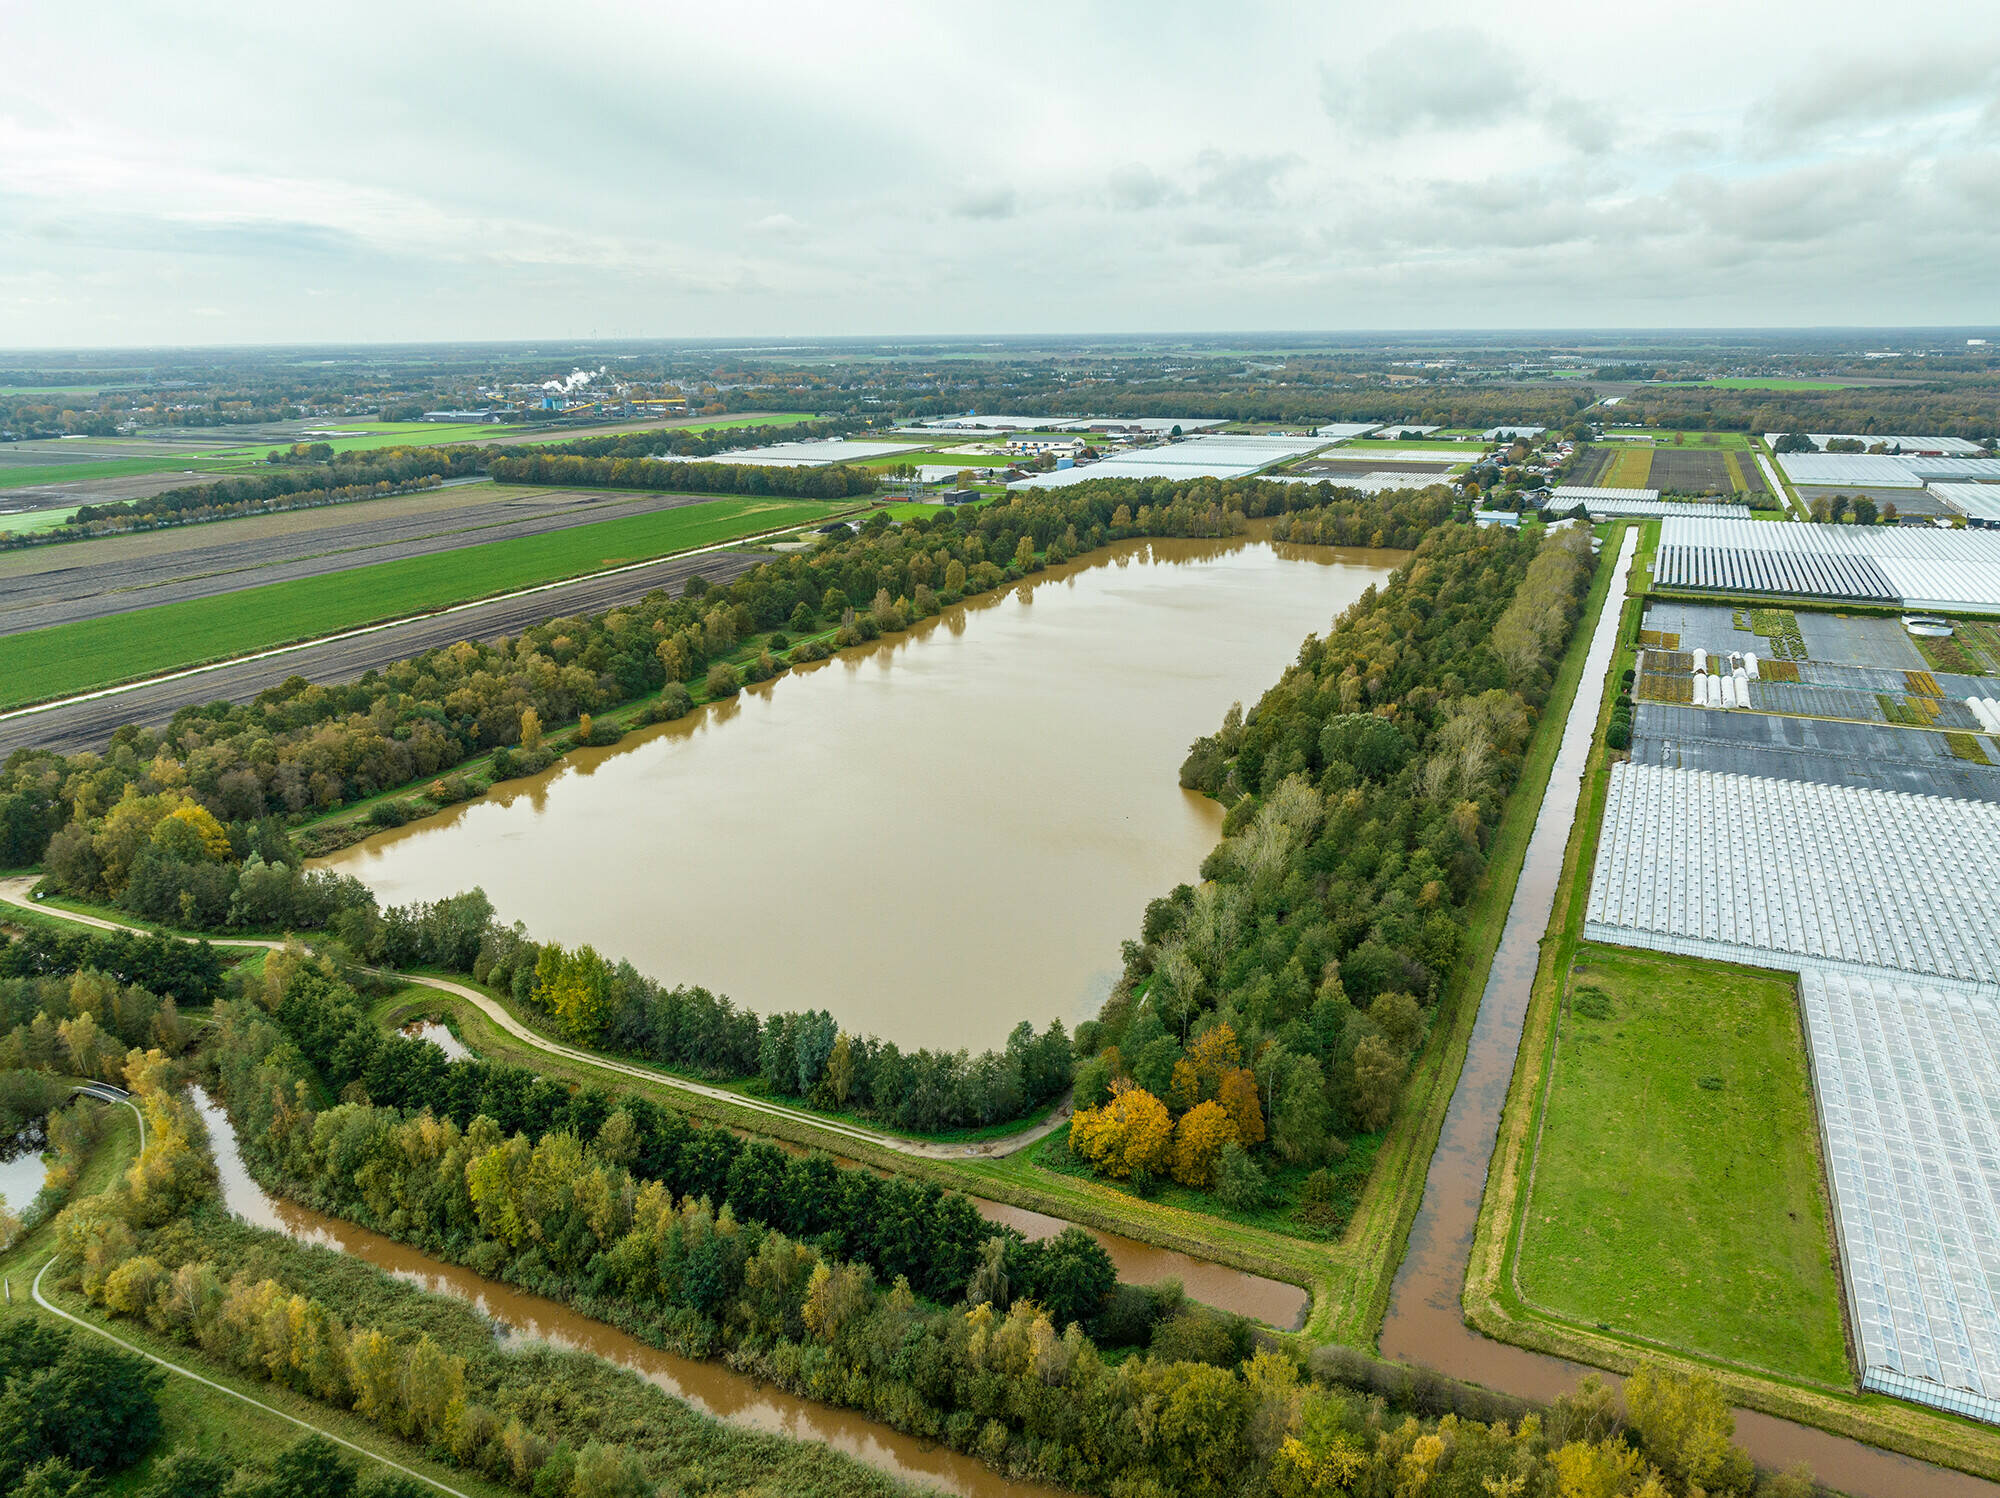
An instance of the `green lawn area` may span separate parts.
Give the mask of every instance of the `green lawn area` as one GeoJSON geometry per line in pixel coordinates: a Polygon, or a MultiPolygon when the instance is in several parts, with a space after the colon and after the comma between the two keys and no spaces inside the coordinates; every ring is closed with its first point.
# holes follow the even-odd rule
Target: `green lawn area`
{"type": "Polygon", "coordinates": [[[1791,976],[1680,957],[1585,946],[1570,971],[1517,1264],[1520,1290],[1530,1301],[1562,1317],[1693,1352],[1828,1385],[1845,1386],[1849,1376],[1818,1163],[1814,1116],[1791,976]]]}
{"type": "Polygon", "coordinates": [[[725,499],[571,528],[560,532],[469,546],[456,551],[374,564],[335,573],[8,636],[0,640],[0,706],[25,704],[527,586],[824,518],[856,506],[758,497],[725,499]]]}
{"type": "Polygon", "coordinates": [[[68,506],[10,514],[0,514],[0,532],[29,533],[52,529],[64,523],[76,510],[79,506],[68,506]]]}

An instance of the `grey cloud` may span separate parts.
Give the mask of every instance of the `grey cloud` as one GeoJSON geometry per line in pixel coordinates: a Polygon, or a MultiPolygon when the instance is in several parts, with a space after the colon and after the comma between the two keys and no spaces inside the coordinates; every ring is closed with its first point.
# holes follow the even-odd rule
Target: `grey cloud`
{"type": "Polygon", "coordinates": [[[1750,123],[1758,133],[1785,138],[1846,126],[1864,126],[1921,119],[2000,92],[2000,47],[1976,42],[1944,53],[1917,51],[1854,59],[1837,65],[1813,67],[1751,112],[1750,123]]]}
{"type": "Polygon", "coordinates": [[[954,203],[951,210],[954,216],[974,220],[1002,220],[1014,217],[1018,211],[1017,193],[1010,187],[995,187],[977,190],[961,195],[954,203]]]}
{"type": "Polygon", "coordinates": [[[1280,178],[1300,164],[1300,157],[1290,153],[1267,155],[1231,155],[1209,149],[1197,157],[1196,166],[1201,178],[1196,195],[1204,202],[1240,210],[1259,210],[1278,206],[1277,185],[1280,178]]]}
{"type": "Polygon", "coordinates": [[[1433,28],[1407,32],[1369,54],[1349,71],[1322,66],[1320,94],[1329,116],[1362,134],[1393,137],[1424,129],[1466,128],[1490,123],[1521,106],[1526,96],[1519,65],[1510,52],[1484,34],[1467,28],[1433,28]]]}
{"type": "Polygon", "coordinates": [[[1105,186],[1105,198],[1110,207],[1121,211],[1136,212],[1156,207],[1177,196],[1175,189],[1163,178],[1143,164],[1131,163],[1116,169],[1110,174],[1105,186]]]}

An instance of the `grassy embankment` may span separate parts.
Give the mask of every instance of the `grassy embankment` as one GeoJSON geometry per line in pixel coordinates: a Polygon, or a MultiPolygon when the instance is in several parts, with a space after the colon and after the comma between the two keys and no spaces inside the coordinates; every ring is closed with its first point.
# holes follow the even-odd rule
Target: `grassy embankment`
{"type": "Polygon", "coordinates": [[[372,564],[340,572],[17,634],[0,640],[0,707],[18,706],[548,582],[808,522],[853,510],[858,506],[757,497],[726,499],[580,526],[544,535],[484,543],[449,552],[372,564]]]}
{"type": "MultiPolygon", "coordinates": [[[[1805,1228],[1786,1217],[1769,1222],[1775,1204],[1754,1202],[1733,1183],[1661,1207],[1638,1193],[1675,1191],[1670,1157],[1703,1148],[1771,1147],[1737,1118],[1652,1113],[1670,1135],[1631,1135],[1620,1120],[1635,1108],[1631,1085],[1586,1121],[1592,1137],[1623,1138],[1642,1155],[1657,1150],[1664,1159],[1642,1170],[1602,1172],[1609,1191],[1629,1189],[1618,1247],[1627,1255],[1611,1263],[1561,1263],[1561,1235],[1532,1239],[1541,1256],[1522,1270],[1523,1220],[1531,1187],[1538,1210],[1590,1200],[1593,1176],[1550,1178],[1538,1156],[1560,1025],[1574,1023],[1563,1007],[1580,940],[1613,757],[1602,740],[1620,672],[1631,663],[1660,525],[1648,522],[1609,680],[1578,816],[1568,846],[1550,934],[1545,939],[1475,1233],[1463,1303],[1469,1322],[1490,1337],[1622,1373],[1663,1352],[1716,1374],[1733,1402],[1930,1461],[1990,1476],[2000,1475],[2000,1430],[1894,1400],[1748,1364],[1743,1338],[1760,1337],[1764,1348],[1826,1371],[1827,1320],[1838,1300],[1814,1311],[1815,1325],[1787,1350],[1783,1329],[1749,1327],[1736,1307],[1760,1281],[1778,1290],[1790,1265],[1813,1260],[1805,1228]],[[1662,1270],[1637,1258],[1632,1235],[1646,1231],[1649,1212],[1657,1230],[1686,1235],[1717,1228],[1749,1235],[1773,1227],[1774,1238],[1680,1248],[1717,1255],[1720,1279],[1681,1285],[1664,1306],[1615,1305],[1619,1279],[1662,1270]],[[1584,1300],[1592,1319],[1561,1315],[1528,1301],[1523,1272],[1538,1290],[1584,1300]],[[1604,1311],[1647,1318],[1643,1326],[1616,1330],[1604,1311]],[[1707,1351],[1719,1336],[1739,1339],[1727,1357],[1707,1351]]],[[[1783,1106],[1776,1077],[1759,1078],[1765,1105],[1804,1155],[1780,1163],[1786,1192],[1797,1193],[1802,1173],[1814,1177],[1814,1205],[1823,1222],[1828,1210],[1809,1098],[1801,1092],[1783,1106]]],[[[1687,1046],[1633,1046],[1620,1048],[1654,1093],[1682,1083],[1666,1075],[1691,1054],[1687,1046]]],[[[1789,1053],[1773,1018],[1766,1014],[1762,1036],[1770,1065],[1806,1083],[1795,1017],[1789,1053]]],[[[1729,981],[1703,972],[1696,989],[1713,997],[1729,981]]],[[[1727,1063],[1710,1060],[1695,1075],[1721,1075],[1728,1092],[1727,1063]]],[[[1573,1097],[1558,1105],[1561,1115],[1586,1111],[1573,1097]]],[[[1665,1110],[1666,1103],[1640,1099],[1641,1110],[1665,1110]]],[[[1691,962],[1681,972],[1718,966],[1691,962]]],[[[1587,974],[1588,986],[1608,986],[1587,974]]]]}
{"type": "MultiPolygon", "coordinates": [[[[189,1347],[157,1336],[141,1321],[108,1318],[80,1296],[55,1289],[53,1274],[43,1280],[43,1294],[61,1309],[132,1344],[257,1401],[384,1456],[475,1498],[500,1498],[512,1490],[427,1458],[416,1446],[386,1437],[376,1426],[275,1385],[251,1381],[189,1347]]],[[[158,1396],[165,1432],[147,1458],[94,1490],[112,1498],[144,1492],[161,1457],[186,1448],[240,1462],[265,1462],[306,1433],[290,1421],[186,1377],[168,1373],[158,1396]]],[[[21,1317],[56,1321],[32,1300],[30,1288],[41,1267],[56,1253],[53,1219],[40,1225],[0,1257],[0,1276],[6,1279],[11,1300],[0,1300],[0,1321],[21,1317]]],[[[71,1196],[72,1201],[107,1190],[132,1163],[138,1148],[138,1121],[129,1109],[109,1107],[100,1138],[71,1196]]]]}

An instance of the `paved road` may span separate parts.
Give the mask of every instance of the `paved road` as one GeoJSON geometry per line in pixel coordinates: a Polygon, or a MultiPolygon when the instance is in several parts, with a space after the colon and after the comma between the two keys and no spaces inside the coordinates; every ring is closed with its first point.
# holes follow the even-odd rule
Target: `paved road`
{"type": "Polygon", "coordinates": [[[161,726],[182,707],[219,701],[244,702],[298,674],[318,683],[347,681],[428,650],[466,639],[489,639],[518,632],[558,615],[593,613],[636,601],[658,587],[674,592],[697,573],[713,583],[728,582],[767,558],[740,552],[706,549],[467,606],[84,697],[0,716],[0,759],[23,747],[43,747],[66,752],[102,748],[116,728],[126,723],[161,726]]]}
{"type": "Polygon", "coordinates": [[[260,527],[264,534],[246,536],[234,521],[173,534],[213,537],[209,544],[158,549],[120,546],[125,556],[105,556],[97,543],[72,543],[26,554],[37,567],[0,577],[0,636],[411,557],[437,554],[492,541],[542,535],[597,521],[651,513],[706,502],[703,496],[536,490],[501,493],[483,484],[467,487],[463,504],[402,514],[384,512],[375,500],[297,513],[326,520],[312,529],[260,527]]]}
{"type": "MultiPolygon", "coordinates": [[[[940,1159],[999,1158],[1044,1138],[1068,1119],[1072,1107],[1066,1098],[1044,1121],[1011,1135],[972,1144],[919,1141],[886,1134],[728,1090],[664,1074],[658,1071],[560,1044],[523,1025],[507,1008],[481,991],[435,976],[374,969],[377,974],[444,992],[471,1003],[513,1037],[545,1053],[602,1070],[806,1126],[836,1136],[918,1158],[940,1159]]],[[[103,930],[138,932],[141,928],[39,904],[28,895],[36,880],[32,876],[0,880],[0,902],[103,930]]],[[[260,939],[220,939],[216,944],[279,950],[284,943],[260,939]]]]}

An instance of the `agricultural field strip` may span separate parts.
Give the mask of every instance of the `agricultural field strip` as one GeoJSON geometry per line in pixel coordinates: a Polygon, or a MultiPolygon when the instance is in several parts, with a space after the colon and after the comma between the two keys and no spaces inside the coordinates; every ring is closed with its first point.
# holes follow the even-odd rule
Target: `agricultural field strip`
{"type": "MultiPolygon", "coordinates": [[[[385,517],[376,512],[356,513],[345,525],[325,527],[321,535],[283,534],[97,563],[82,555],[75,563],[35,573],[0,574],[0,635],[247,588],[520,537],[542,535],[600,521],[712,502],[716,496],[626,495],[615,492],[523,491],[440,512],[385,517]]],[[[69,555],[31,555],[35,561],[65,562],[69,555]]],[[[336,516],[346,505],[301,513],[336,516]]],[[[86,550],[97,542],[71,543],[86,550]]]]}
{"type": "Polygon", "coordinates": [[[101,747],[121,724],[163,725],[182,707],[219,701],[245,702],[297,674],[315,682],[343,682],[464,639],[490,639],[532,628],[555,614],[600,612],[639,600],[655,588],[676,590],[697,573],[711,584],[725,584],[768,558],[760,554],[733,550],[739,540],[453,607],[448,610],[283,646],[0,715],[0,758],[23,746],[49,748],[68,753],[101,747]],[[541,593],[557,587],[568,590],[554,610],[541,593]]]}
{"type": "Polygon", "coordinates": [[[61,625],[50,629],[0,636],[0,674],[16,703],[68,699],[129,680],[153,678],[205,660],[244,659],[294,641],[316,640],[376,623],[436,615],[440,605],[519,597],[533,588],[610,573],[672,555],[780,534],[850,507],[803,501],[735,498],[698,506],[614,519],[545,536],[502,540],[451,552],[374,563],[364,567],[61,625]]]}

